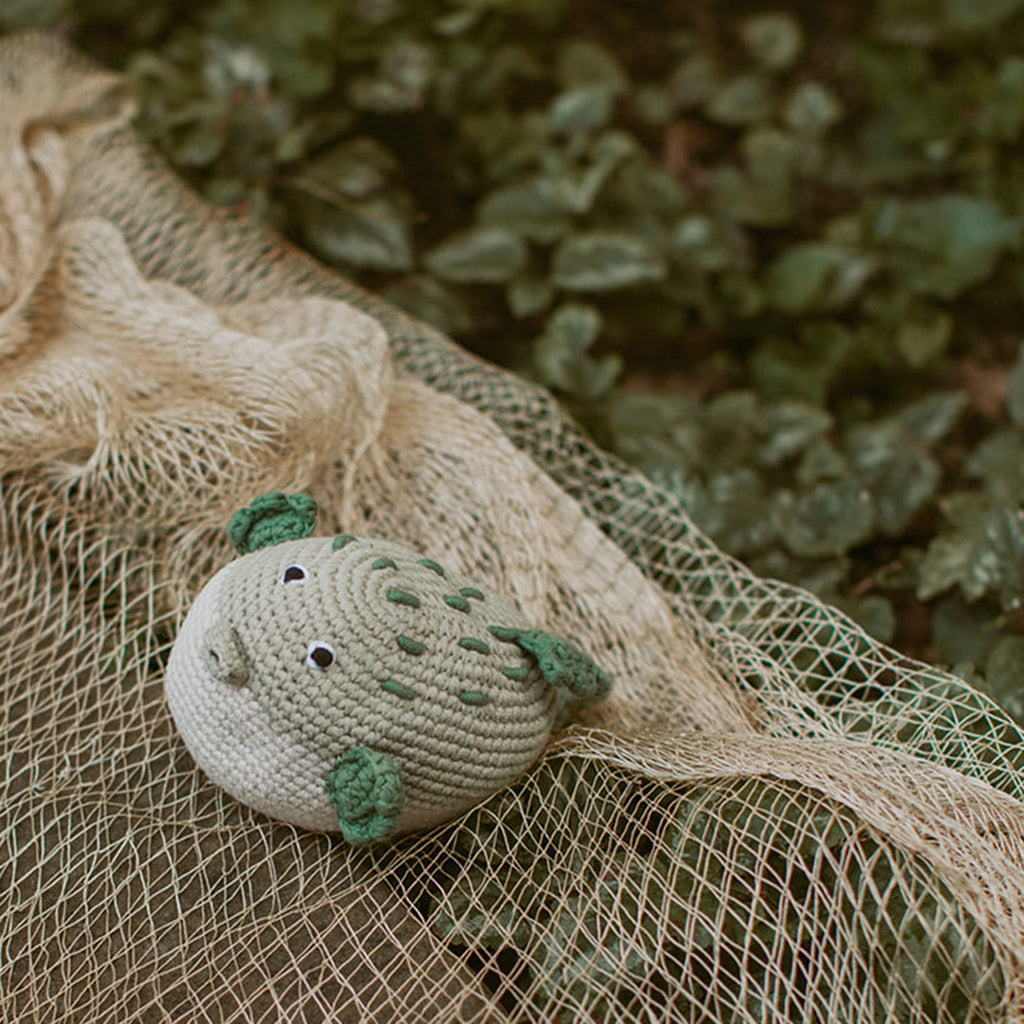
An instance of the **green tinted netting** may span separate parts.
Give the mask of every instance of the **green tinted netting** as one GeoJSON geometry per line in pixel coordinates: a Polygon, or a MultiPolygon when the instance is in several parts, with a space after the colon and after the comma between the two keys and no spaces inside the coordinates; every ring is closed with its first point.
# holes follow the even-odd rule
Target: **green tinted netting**
{"type": "Polygon", "coordinates": [[[675,500],[590,444],[541,391],[483,363],[264,233],[209,211],[133,137],[124,85],[43,36],[0,41],[0,437],[2,804],[0,830],[0,1017],[6,1021],[770,1021],[1024,1021],[1024,736],[1000,709],[960,680],[876,645],[841,615],[800,591],[755,577],[700,536],[675,500]],[[529,617],[576,640],[616,675],[614,698],[553,739],[541,762],[515,785],[452,823],[367,851],[264,819],[217,790],[195,767],[167,715],[161,677],[175,631],[201,584],[231,556],[222,528],[233,509],[272,489],[309,490],[323,509],[320,533],[356,529],[438,556],[512,596],[529,617]]]}

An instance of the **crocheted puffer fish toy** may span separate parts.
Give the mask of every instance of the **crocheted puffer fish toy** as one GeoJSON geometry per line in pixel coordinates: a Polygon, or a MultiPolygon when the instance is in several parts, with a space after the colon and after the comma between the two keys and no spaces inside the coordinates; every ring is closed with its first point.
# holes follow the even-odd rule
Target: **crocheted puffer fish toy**
{"type": "Polygon", "coordinates": [[[554,725],[558,689],[582,704],[602,699],[610,689],[610,679],[578,646],[529,624],[510,601],[402,545],[348,535],[312,538],[317,506],[307,495],[264,494],[232,518],[227,533],[241,555],[215,575],[198,596],[172,649],[164,686],[173,718],[193,758],[211,779],[237,799],[268,816],[314,830],[339,831],[352,844],[368,844],[449,819],[518,779],[539,757],[554,725]]]}

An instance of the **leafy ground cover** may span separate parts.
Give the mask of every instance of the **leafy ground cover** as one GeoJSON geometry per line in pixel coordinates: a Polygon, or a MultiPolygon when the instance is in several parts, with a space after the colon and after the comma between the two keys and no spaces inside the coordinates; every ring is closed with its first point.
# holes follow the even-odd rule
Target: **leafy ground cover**
{"type": "Polygon", "coordinates": [[[57,27],[98,58],[129,73],[139,100],[138,127],[210,201],[269,222],[328,263],[453,335],[467,346],[553,388],[597,439],[679,494],[715,540],[761,573],[798,582],[845,609],[874,636],[971,677],[1024,717],[1024,364],[1020,312],[1024,289],[1024,0],[876,0],[867,4],[688,2],[624,5],[601,0],[248,0],[153,0],[8,0],[0,10],[0,28],[57,27]]]}

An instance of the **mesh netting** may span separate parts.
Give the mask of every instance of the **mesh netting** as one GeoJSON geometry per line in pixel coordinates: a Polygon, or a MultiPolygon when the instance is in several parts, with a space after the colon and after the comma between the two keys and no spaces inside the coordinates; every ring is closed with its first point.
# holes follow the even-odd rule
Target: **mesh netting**
{"type": "Polygon", "coordinates": [[[876,645],[841,615],[798,590],[756,578],[705,540],[673,499],[581,437],[546,394],[483,363],[260,231],[209,212],[132,136],[123,85],[43,36],[0,40],[0,631],[2,784],[0,860],[0,1016],[7,1021],[945,1021],[1024,1021],[1024,735],[995,705],[959,680],[876,645]],[[230,799],[201,776],[172,727],[162,693],[162,671],[177,628],[201,584],[231,556],[222,529],[229,514],[259,492],[308,489],[324,509],[323,534],[349,528],[438,554],[512,596],[532,619],[572,637],[615,671],[615,698],[554,738],[539,765],[514,786],[450,824],[368,851],[266,820],[230,799]]]}

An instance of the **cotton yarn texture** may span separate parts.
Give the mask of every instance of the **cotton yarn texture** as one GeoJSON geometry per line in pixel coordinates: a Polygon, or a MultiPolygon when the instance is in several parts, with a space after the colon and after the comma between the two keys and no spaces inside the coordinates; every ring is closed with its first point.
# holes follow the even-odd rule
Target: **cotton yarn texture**
{"type": "Polygon", "coordinates": [[[342,832],[347,841],[364,845],[451,819],[518,780],[543,752],[555,721],[557,704],[588,703],[607,695],[611,682],[586,654],[563,639],[532,627],[510,601],[397,544],[341,534],[333,538],[299,538],[277,542],[275,535],[291,532],[296,516],[288,503],[307,496],[264,495],[232,518],[228,534],[240,519],[245,528],[244,555],[223,568],[202,590],[179,632],[166,667],[165,688],[171,712],[191,754],[209,777],[246,804],[275,819],[308,828],[342,832]],[[248,551],[251,532],[260,546],[248,551]]]}
{"type": "Polygon", "coordinates": [[[672,499],[581,437],[545,393],[484,364],[263,232],[210,211],[134,138],[124,84],[44,36],[0,40],[0,483],[2,784],[0,831],[0,1020],[14,1022],[369,1021],[1004,1022],[1024,1020],[1024,735],[995,705],[958,680],[873,644],[843,617],[800,591],[758,579],[711,546],[672,499]],[[161,687],[168,650],[192,600],[230,554],[222,525],[258,493],[308,491],[321,507],[320,533],[393,539],[513,598],[524,618],[577,642],[616,678],[612,697],[554,738],[527,777],[454,821],[379,848],[355,849],[329,836],[274,823],[224,794],[197,769],[172,725],[161,687]]]}

